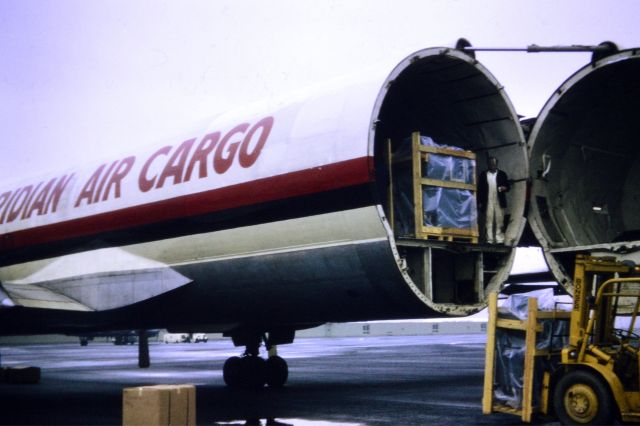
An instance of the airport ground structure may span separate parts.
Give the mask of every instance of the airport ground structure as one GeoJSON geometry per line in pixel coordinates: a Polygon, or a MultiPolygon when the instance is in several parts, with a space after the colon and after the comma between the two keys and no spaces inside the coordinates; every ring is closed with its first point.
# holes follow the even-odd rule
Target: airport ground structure
{"type": "MultiPolygon", "coordinates": [[[[462,318],[455,320],[412,320],[339,323],[328,323],[311,329],[299,331],[296,337],[332,337],[403,336],[477,334],[486,333],[486,319],[480,318],[462,318]]],[[[33,335],[29,336],[0,336],[0,348],[5,345],[30,344],[66,343],[78,341],[78,337],[61,335],[33,335]]],[[[223,334],[215,333],[208,334],[209,340],[224,339],[223,334]]],[[[157,337],[151,338],[150,342],[162,342],[164,330],[157,337]]],[[[96,338],[96,341],[104,340],[107,338],[96,338]]]]}

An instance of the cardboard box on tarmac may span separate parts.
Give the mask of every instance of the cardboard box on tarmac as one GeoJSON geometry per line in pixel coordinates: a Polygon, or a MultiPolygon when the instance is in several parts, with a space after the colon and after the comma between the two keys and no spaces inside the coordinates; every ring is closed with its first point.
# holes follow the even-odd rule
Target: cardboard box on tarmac
{"type": "Polygon", "coordinates": [[[17,366],[15,367],[6,367],[1,370],[3,370],[0,374],[0,381],[4,380],[8,383],[13,384],[34,384],[39,383],[41,375],[41,370],[39,367],[27,366],[17,366]]]}
{"type": "Polygon", "coordinates": [[[195,426],[195,385],[157,385],[129,388],[123,389],[123,426],[151,425],[156,426],[180,425],[195,426]]]}

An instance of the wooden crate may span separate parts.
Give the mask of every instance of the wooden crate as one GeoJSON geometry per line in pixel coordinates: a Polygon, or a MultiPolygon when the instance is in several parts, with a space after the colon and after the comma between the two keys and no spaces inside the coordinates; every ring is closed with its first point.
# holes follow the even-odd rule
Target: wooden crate
{"type": "Polygon", "coordinates": [[[475,173],[471,184],[460,182],[431,179],[422,176],[423,164],[429,161],[429,154],[437,154],[471,159],[475,161],[476,155],[472,151],[457,150],[439,147],[422,146],[419,132],[414,132],[411,137],[412,149],[413,190],[414,200],[415,228],[415,237],[421,239],[434,239],[442,241],[456,241],[477,243],[479,234],[477,224],[470,228],[449,228],[429,226],[424,224],[423,209],[423,186],[463,189],[471,191],[475,196],[477,192],[475,173]]]}
{"type": "Polygon", "coordinates": [[[549,382],[550,376],[548,372],[544,372],[538,406],[534,406],[534,385],[535,361],[536,357],[549,357],[552,353],[551,349],[537,349],[536,335],[543,330],[540,320],[551,319],[569,320],[571,312],[553,311],[538,311],[537,299],[531,297],[528,302],[527,320],[499,318],[496,293],[490,293],[489,298],[489,314],[487,326],[486,358],[482,405],[484,415],[499,412],[520,416],[523,422],[530,423],[534,413],[548,414],[549,390],[549,382]],[[522,399],[521,408],[515,408],[494,400],[496,353],[496,332],[499,328],[522,331],[525,337],[525,345],[522,399]]]}

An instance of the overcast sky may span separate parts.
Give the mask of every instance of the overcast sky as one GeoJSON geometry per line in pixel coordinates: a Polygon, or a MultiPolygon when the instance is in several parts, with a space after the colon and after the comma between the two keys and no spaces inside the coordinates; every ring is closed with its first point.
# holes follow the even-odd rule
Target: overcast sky
{"type": "MultiPolygon", "coordinates": [[[[369,0],[347,1],[131,1],[1,0],[0,5],[0,121],[1,134],[0,181],[59,170],[95,157],[110,158],[137,145],[146,145],[176,134],[205,118],[252,101],[274,97],[346,73],[350,74],[379,63],[391,68],[413,51],[432,46],[452,46],[459,37],[467,37],[475,46],[512,46],[570,44],[596,44],[609,39],[623,48],[640,46],[640,31],[636,21],[640,13],[639,1],[514,1],[373,1],[369,0]]],[[[556,87],[589,60],[590,54],[478,53],[478,59],[500,80],[520,115],[535,116],[556,87]]]]}

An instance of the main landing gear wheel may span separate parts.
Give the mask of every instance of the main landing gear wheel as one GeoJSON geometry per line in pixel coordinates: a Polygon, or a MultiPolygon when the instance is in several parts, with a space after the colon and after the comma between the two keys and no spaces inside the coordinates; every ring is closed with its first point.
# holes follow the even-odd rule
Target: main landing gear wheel
{"type": "Polygon", "coordinates": [[[235,356],[227,359],[223,367],[223,379],[226,385],[232,388],[236,388],[240,387],[241,383],[242,368],[241,366],[242,362],[240,357],[235,356]]]}
{"type": "Polygon", "coordinates": [[[554,394],[554,404],[557,416],[563,424],[576,424],[599,425],[611,424],[614,417],[615,406],[607,386],[600,378],[589,372],[578,370],[567,374],[559,381],[554,394]]]}
{"type": "Polygon", "coordinates": [[[271,357],[265,361],[262,357],[251,355],[245,355],[241,357],[232,357],[227,360],[223,367],[223,378],[226,385],[233,389],[260,389],[266,384],[272,388],[280,388],[284,386],[288,377],[288,367],[286,361],[278,356],[271,357]]]}
{"type": "Polygon", "coordinates": [[[241,358],[241,365],[242,369],[241,380],[242,382],[241,387],[247,389],[258,389],[263,388],[266,382],[266,375],[265,360],[258,356],[248,356],[241,358]]]}
{"type": "Polygon", "coordinates": [[[266,362],[266,382],[269,387],[274,388],[282,388],[286,382],[288,378],[288,366],[285,360],[276,355],[269,358],[266,362]]]}
{"type": "Polygon", "coordinates": [[[240,357],[231,357],[225,363],[223,369],[223,377],[224,381],[230,388],[237,389],[261,389],[265,384],[272,388],[280,388],[284,386],[288,378],[288,367],[286,361],[277,355],[277,349],[270,338],[272,336],[263,335],[256,333],[250,333],[248,334],[242,334],[232,337],[236,346],[244,345],[246,348],[244,354],[240,357]],[[263,340],[266,348],[269,354],[269,358],[266,361],[259,356],[260,352],[260,347],[263,340]]]}

